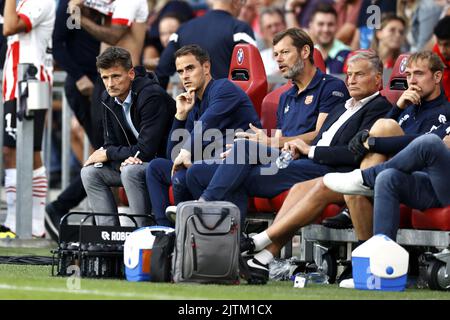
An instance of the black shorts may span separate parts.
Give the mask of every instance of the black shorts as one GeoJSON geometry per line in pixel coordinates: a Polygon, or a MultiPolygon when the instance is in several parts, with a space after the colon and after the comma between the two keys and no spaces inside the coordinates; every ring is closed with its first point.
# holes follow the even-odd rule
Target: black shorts
{"type": "MultiPolygon", "coordinates": [[[[4,132],[3,145],[6,147],[16,148],[17,133],[16,118],[16,99],[4,102],[3,109],[4,107],[4,132]]],[[[45,123],[46,115],[46,110],[40,110],[34,112],[34,132],[33,136],[34,142],[34,151],[42,151],[42,141],[45,123]]]]}

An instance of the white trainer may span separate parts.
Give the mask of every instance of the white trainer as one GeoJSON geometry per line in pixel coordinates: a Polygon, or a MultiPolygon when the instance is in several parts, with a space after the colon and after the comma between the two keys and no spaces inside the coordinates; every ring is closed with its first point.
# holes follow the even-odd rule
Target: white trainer
{"type": "Polygon", "coordinates": [[[168,219],[172,222],[175,223],[176,217],[177,206],[168,206],[165,211],[165,214],[168,219]]]}
{"type": "Polygon", "coordinates": [[[364,185],[363,182],[362,174],[360,169],[356,169],[351,172],[345,173],[330,173],[326,174],[323,178],[323,183],[330,189],[336,192],[344,194],[353,195],[373,196],[373,189],[370,188],[364,185]]]}
{"type": "Polygon", "coordinates": [[[352,278],[348,278],[350,279],[345,279],[340,282],[339,285],[340,288],[353,289],[355,288],[354,279],[352,278]]]}

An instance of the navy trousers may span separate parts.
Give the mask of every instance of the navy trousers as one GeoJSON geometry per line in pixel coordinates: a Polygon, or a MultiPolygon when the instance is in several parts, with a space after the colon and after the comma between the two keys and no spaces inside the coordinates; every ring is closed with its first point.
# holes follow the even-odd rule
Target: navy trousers
{"type": "Polygon", "coordinates": [[[437,207],[444,207],[450,205],[450,191],[449,187],[450,175],[450,151],[438,136],[433,134],[427,134],[414,140],[404,149],[388,161],[363,171],[376,176],[374,192],[374,234],[382,233],[395,240],[399,226],[400,212],[400,203],[421,210],[437,207]]]}
{"type": "Polygon", "coordinates": [[[155,219],[158,225],[165,226],[173,226],[173,223],[166,218],[165,211],[170,204],[169,199],[169,189],[172,184],[172,186],[175,204],[185,201],[192,200],[193,198],[186,185],[186,170],[179,170],[171,178],[171,170],[174,163],[170,160],[161,158],[157,158],[150,162],[146,172],[146,183],[152,205],[152,211],[155,216],[155,219]]]}
{"type": "Polygon", "coordinates": [[[301,159],[292,161],[285,169],[278,169],[275,164],[275,160],[279,153],[279,149],[271,149],[266,146],[246,140],[238,140],[234,144],[228,157],[223,163],[214,163],[207,161],[195,163],[187,172],[187,185],[195,199],[201,197],[208,201],[214,201],[223,200],[233,202],[239,207],[241,214],[241,222],[245,221],[247,210],[248,198],[254,196],[271,198],[290,188],[297,183],[320,177],[331,171],[335,171],[332,167],[318,164],[309,159],[301,159]]]}

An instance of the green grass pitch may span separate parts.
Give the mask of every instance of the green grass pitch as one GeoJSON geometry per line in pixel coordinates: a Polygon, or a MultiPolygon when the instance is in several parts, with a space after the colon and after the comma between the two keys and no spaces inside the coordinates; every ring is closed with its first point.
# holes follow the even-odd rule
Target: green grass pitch
{"type": "MultiPolygon", "coordinates": [[[[335,285],[311,285],[301,289],[294,288],[291,281],[270,281],[266,286],[254,286],[246,285],[244,280],[241,285],[234,286],[158,283],[144,282],[134,283],[123,280],[103,280],[66,278],[60,277],[51,277],[51,266],[29,266],[0,264],[0,299],[83,299],[125,299],[176,300],[245,300],[328,300],[341,299],[345,300],[402,299],[408,300],[415,299],[431,299],[446,300],[450,299],[450,292],[441,292],[428,290],[408,289],[403,292],[372,292],[339,288],[335,285]]],[[[0,256],[17,255],[50,255],[49,249],[14,249],[0,248],[0,256]]]]}

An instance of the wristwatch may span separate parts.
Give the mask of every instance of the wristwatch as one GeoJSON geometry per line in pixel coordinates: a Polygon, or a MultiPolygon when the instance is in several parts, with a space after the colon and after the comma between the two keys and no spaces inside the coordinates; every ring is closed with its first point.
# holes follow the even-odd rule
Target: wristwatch
{"type": "Polygon", "coordinates": [[[375,137],[368,137],[367,141],[368,147],[369,145],[369,150],[372,150],[375,145],[375,137]]]}

